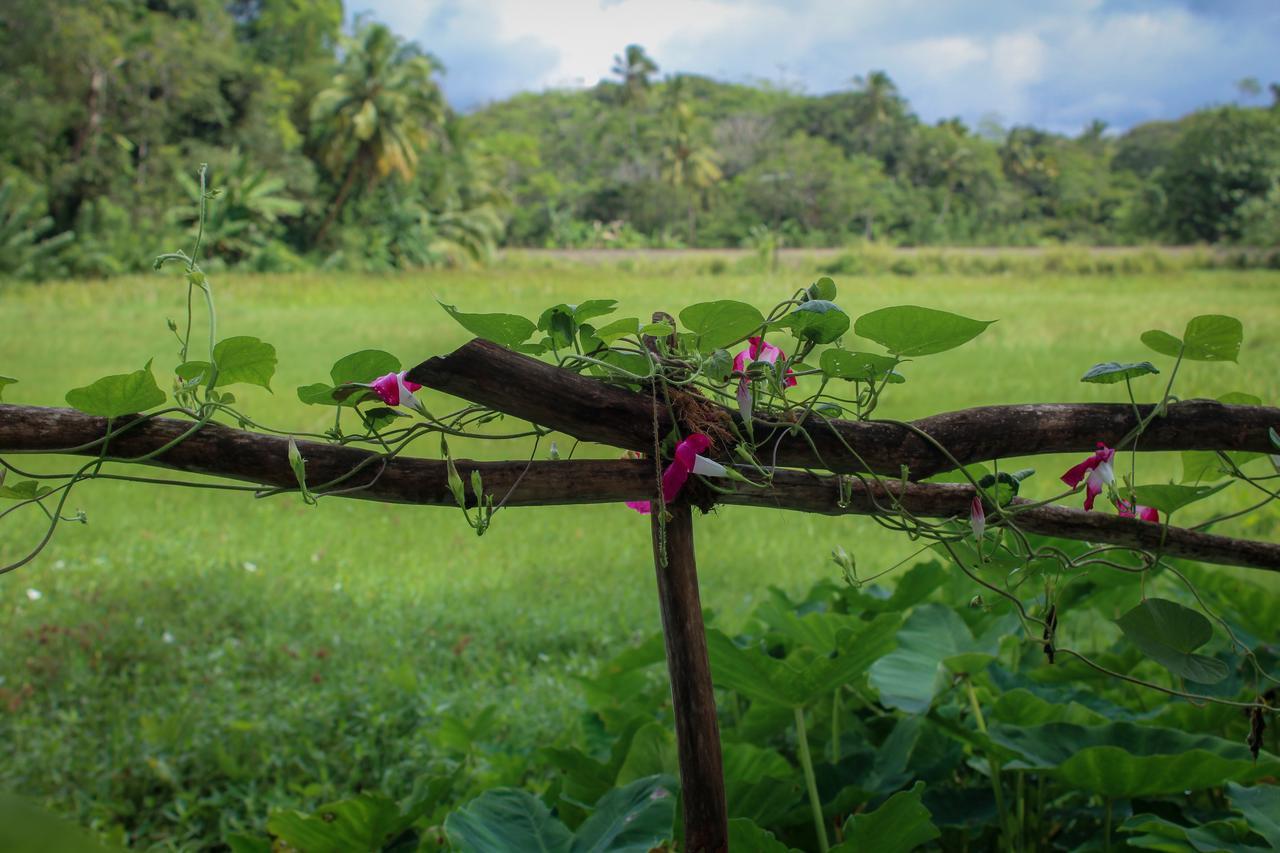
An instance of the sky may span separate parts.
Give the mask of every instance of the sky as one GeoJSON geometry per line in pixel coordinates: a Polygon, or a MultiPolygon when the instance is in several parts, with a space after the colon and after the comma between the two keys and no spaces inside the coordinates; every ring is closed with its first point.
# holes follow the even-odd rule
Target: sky
{"type": "Polygon", "coordinates": [[[1099,118],[1118,131],[1148,120],[1173,118],[1200,107],[1227,102],[1267,104],[1266,84],[1280,79],[1280,0],[638,0],[347,0],[352,12],[365,11],[440,58],[447,70],[441,83],[452,105],[465,111],[518,92],[593,85],[609,75],[614,56],[632,42],[644,46],[664,75],[679,72],[702,74],[732,82],[767,82],[815,94],[850,88],[851,79],[872,70],[886,70],[921,118],[930,122],[957,115],[973,126],[993,119],[1005,126],[1028,124],[1070,134],[1099,118]],[[1237,82],[1250,76],[1263,84],[1262,95],[1242,95],[1237,82]]]}

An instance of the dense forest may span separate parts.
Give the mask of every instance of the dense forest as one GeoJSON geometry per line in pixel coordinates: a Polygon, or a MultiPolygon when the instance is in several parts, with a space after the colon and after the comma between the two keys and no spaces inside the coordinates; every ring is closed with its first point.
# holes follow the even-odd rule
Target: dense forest
{"type": "Polygon", "coordinates": [[[374,271],[482,261],[497,247],[841,246],[866,240],[892,245],[993,245],[1193,243],[1280,244],[1280,86],[1270,85],[1272,107],[1217,106],[1117,133],[1097,121],[1073,137],[1029,127],[968,127],[959,119],[921,122],[887,74],[876,71],[852,78],[847,90],[821,95],[665,73],[640,46],[619,47],[612,78],[591,88],[522,94],[463,116],[448,105],[439,84],[446,70],[429,51],[366,19],[348,20],[340,0],[11,0],[0,7],[0,277],[103,276],[141,269],[157,250],[175,248],[193,229],[200,192],[194,167],[207,161],[217,200],[211,205],[205,245],[215,264],[267,271],[318,267],[374,271]]]}

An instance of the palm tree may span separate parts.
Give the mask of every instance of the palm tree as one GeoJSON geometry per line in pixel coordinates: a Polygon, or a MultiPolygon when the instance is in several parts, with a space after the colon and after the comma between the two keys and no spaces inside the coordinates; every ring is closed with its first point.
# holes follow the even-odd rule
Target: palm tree
{"type": "Polygon", "coordinates": [[[716,151],[707,143],[685,94],[683,78],[677,76],[668,83],[666,110],[668,125],[668,140],[662,151],[664,163],[661,177],[665,182],[688,194],[688,224],[690,245],[695,241],[697,205],[703,192],[720,180],[722,176],[716,151]]]}
{"type": "Polygon", "coordinates": [[[344,173],[340,188],[315,236],[315,243],[321,242],[348,199],[359,177],[369,186],[395,173],[407,181],[414,176],[420,151],[425,148],[445,118],[445,104],[433,74],[436,66],[415,44],[403,42],[382,24],[363,24],[345,44],[345,53],[339,70],[328,87],[317,94],[310,109],[314,139],[322,160],[334,175],[344,173]]]}
{"type": "Polygon", "coordinates": [[[614,63],[611,70],[621,80],[621,100],[624,105],[634,107],[643,103],[650,88],[650,76],[658,71],[658,66],[647,54],[642,46],[634,44],[627,46],[623,54],[614,56],[614,63]]]}

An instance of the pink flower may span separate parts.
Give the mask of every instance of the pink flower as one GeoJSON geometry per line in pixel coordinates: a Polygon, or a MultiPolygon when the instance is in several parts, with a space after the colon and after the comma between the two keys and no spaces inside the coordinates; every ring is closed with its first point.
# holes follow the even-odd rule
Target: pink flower
{"type": "Polygon", "coordinates": [[[1136,509],[1136,517],[1142,520],[1155,523],[1159,522],[1159,512],[1154,508],[1141,505],[1132,506],[1127,502],[1119,499],[1116,503],[1117,512],[1119,516],[1132,518],[1135,517],[1135,507],[1136,509]]]}
{"type": "Polygon", "coordinates": [[[398,373],[389,373],[373,381],[370,386],[375,393],[389,406],[396,406],[403,405],[409,407],[422,414],[426,415],[426,410],[423,405],[413,394],[423,386],[405,379],[407,371],[398,373]]]}
{"type": "MultiPolygon", "coordinates": [[[[679,493],[692,473],[704,476],[726,476],[725,467],[699,454],[709,448],[711,444],[710,439],[704,434],[696,433],[687,437],[676,446],[674,459],[663,472],[662,483],[663,500],[665,504],[671,503],[679,493]]],[[[647,501],[627,501],[627,506],[643,514],[651,513],[651,503],[647,501]]]]}
{"type": "Polygon", "coordinates": [[[1061,476],[1061,480],[1072,488],[1076,488],[1087,474],[1085,510],[1091,510],[1096,498],[1101,492],[1104,486],[1114,483],[1114,474],[1112,466],[1115,450],[1107,447],[1103,442],[1097,442],[1098,450],[1089,458],[1070,469],[1061,476]]]}
{"type": "MultiPolygon", "coordinates": [[[[734,360],[733,369],[738,372],[745,372],[747,365],[754,361],[762,361],[774,365],[782,354],[781,349],[765,341],[759,337],[750,337],[748,348],[737,354],[734,360]]],[[[788,367],[783,384],[787,387],[792,387],[797,384],[793,371],[788,367]]],[[[744,376],[743,383],[747,382],[744,376]]]]}
{"type": "Polygon", "coordinates": [[[970,517],[971,526],[976,540],[981,541],[985,531],[985,512],[980,496],[975,495],[972,500],[971,504],[970,517]]]}

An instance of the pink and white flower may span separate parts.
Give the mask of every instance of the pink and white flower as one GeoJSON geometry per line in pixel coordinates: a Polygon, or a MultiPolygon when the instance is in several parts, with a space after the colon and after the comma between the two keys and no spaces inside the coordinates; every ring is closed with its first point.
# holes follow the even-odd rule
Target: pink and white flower
{"type": "MultiPolygon", "coordinates": [[[[774,364],[783,355],[782,350],[759,337],[748,338],[748,347],[735,356],[733,364],[734,371],[744,374],[739,383],[737,391],[737,400],[743,417],[749,419],[752,415],[753,403],[749,381],[745,375],[747,367],[751,362],[758,361],[774,364]]],[[[783,382],[786,387],[794,387],[797,383],[793,371],[788,367],[783,382]]]]}
{"type": "Polygon", "coordinates": [[[1068,470],[1061,476],[1061,480],[1073,489],[1087,476],[1085,506],[1085,511],[1092,510],[1094,502],[1105,486],[1114,483],[1114,474],[1112,463],[1116,450],[1107,447],[1103,442],[1097,442],[1098,449],[1092,456],[1068,470]]]}
{"type": "Polygon", "coordinates": [[[1141,505],[1133,505],[1123,500],[1117,500],[1116,505],[1118,515],[1122,517],[1137,518],[1144,521],[1158,523],[1159,521],[1159,514],[1157,509],[1141,505]]]}
{"type": "MultiPolygon", "coordinates": [[[[664,505],[671,503],[679,493],[692,474],[714,477],[724,477],[728,474],[722,465],[699,454],[709,448],[712,441],[705,435],[698,432],[689,436],[677,444],[673,460],[664,470],[662,480],[662,489],[664,505]]],[[[651,513],[651,501],[627,501],[627,506],[643,514],[651,513]]]]}
{"type": "Polygon", "coordinates": [[[976,495],[972,498],[970,513],[970,521],[975,540],[981,541],[985,532],[985,512],[980,495],[976,495]]]}
{"type": "Polygon", "coordinates": [[[422,414],[427,415],[425,407],[413,394],[423,386],[405,379],[407,371],[403,371],[399,373],[390,373],[376,379],[369,386],[388,406],[406,406],[422,414]]]}

